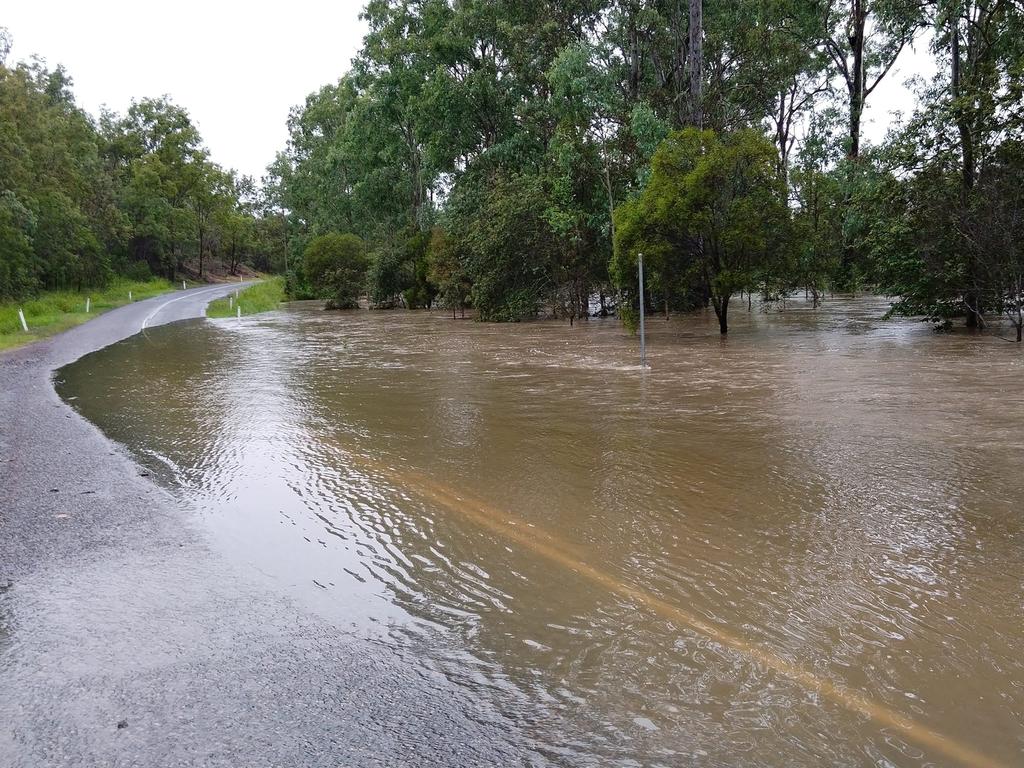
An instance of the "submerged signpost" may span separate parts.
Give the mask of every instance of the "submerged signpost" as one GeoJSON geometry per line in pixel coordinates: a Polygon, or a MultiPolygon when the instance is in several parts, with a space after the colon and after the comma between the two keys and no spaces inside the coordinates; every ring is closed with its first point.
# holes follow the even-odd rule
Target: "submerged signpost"
{"type": "Polygon", "coordinates": [[[645,329],[644,292],[643,257],[642,253],[638,253],[638,273],[639,295],[639,324],[640,346],[640,362],[641,368],[646,368],[645,329]]]}

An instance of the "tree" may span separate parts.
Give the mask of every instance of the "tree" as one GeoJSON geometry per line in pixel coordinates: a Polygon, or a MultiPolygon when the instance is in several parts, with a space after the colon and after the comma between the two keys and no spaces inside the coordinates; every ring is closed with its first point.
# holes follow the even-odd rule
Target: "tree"
{"type": "Polygon", "coordinates": [[[772,145],[756,131],[746,130],[719,137],[714,132],[688,129],[670,135],[655,154],[651,178],[640,197],[616,209],[616,262],[613,269],[621,286],[631,283],[638,252],[651,256],[660,269],[690,276],[702,284],[713,304],[722,335],[728,332],[729,299],[741,289],[750,290],[792,247],[789,212],[772,145]]]}
{"type": "Polygon", "coordinates": [[[464,318],[466,309],[469,304],[472,292],[472,284],[470,276],[453,242],[440,227],[435,227],[431,234],[428,250],[428,280],[437,288],[440,305],[450,309],[455,320],[457,310],[464,318]]]}
{"type": "Polygon", "coordinates": [[[4,254],[0,262],[0,298],[16,298],[33,292],[38,285],[33,268],[33,234],[35,227],[34,215],[21,203],[13,192],[6,190],[0,193],[0,253],[4,254]]]}
{"type": "Polygon", "coordinates": [[[888,170],[869,197],[869,217],[876,222],[876,232],[868,242],[884,288],[897,297],[893,304],[893,313],[921,316],[947,327],[955,317],[965,317],[968,327],[984,328],[988,312],[1001,313],[1008,302],[1012,305],[1013,241],[1004,201],[1014,199],[1004,181],[1017,165],[1015,148],[1024,134],[1024,119],[1020,107],[1024,78],[1020,63],[1024,54],[1024,8],[1013,2],[943,2],[932,4],[933,49],[941,66],[932,82],[921,88],[921,106],[890,142],[883,156],[888,170]],[[980,178],[986,177],[985,189],[977,189],[980,178]]]}
{"type": "Polygon", "coordinates": [[[861,121],[868,98],[889,73],[900,55],[923,24],[922,3],[918,0],[826,0],[819,4],[821,45],[834,66],[833,72],[841,78],[847,92],[848,136],[848,156],[852,159],[859,158],[861,147],[861,121]]]}
{"type": "Polygon", "coordinates": [[[515,321],[534,318],[546,301],[552,298],[555,285],[556,240],[546,215],[546,196],[543,179],[536,174],[514,173],[495,170],[487,174],[485,183],[481,180],[459,186],[449,203],[443,224],[463,270],[472,277],[472,303],[481,319],[493,321],[515,321]]]}
{"type": "Polygon", "coordinates": [[[211,247],[209,236],[215,220],[219,216],[224,216],[233,208],[232,183],[228,176],[216,165],[204,160],[200,160],[187,166],[188,172],[184,180],[186,192],[185,199],[192,214],[198,257],[198,275],[201,280],[204,276],[204,260],[211,247]]]}
{"type": "Polygon", "coordinates": [[[304,255],[304,265],[305,273],[318,295],[325,300],[328,309],[345,309],[358,307],[358,299],[363,291],[369,262],[363,241],[354,234],[329,233],[315,238],[307,245],[304,255]]]}
{"type": "Polygon", "coordinates": [[[814,115],[788,180],[792,183],[791,198],[794,209],[794,229],[797,247],[793,277],[795,285],[810,293],[815,309],[819,304],[828,286],[836,284],[842,262],[844,237],[843,226],[847,212],[845,176],[840,169],[837,149],[829,133],[830,115],[814,115]]]}
{"type": "Polygon", "coordinates": [[[1015,329],[1016,341],[1020,343],[1024,334],[1024,184],[1024,139],[1003,143],[992,160],[983,167],[972,196],[970,213],[964,227],[966,238],[974,255],[973,267],[980,276],[983,288],[979,293],[989,307],[1005,315],[1015,329]]]}

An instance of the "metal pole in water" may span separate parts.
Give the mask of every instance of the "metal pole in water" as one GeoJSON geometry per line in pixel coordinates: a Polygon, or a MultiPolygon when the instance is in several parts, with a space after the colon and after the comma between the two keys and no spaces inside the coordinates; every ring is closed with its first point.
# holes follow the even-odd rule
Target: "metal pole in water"
{"type": "Polygon", "coordinates": [[[19,307],[18,314],[24,333],[29,331],[26,320],[22,309],[19,307]]]}
{"type": "Polygon", "coordinates": [[[644,290],[643,259],[643,255],[639,252],[638,259],[639,306],[639,321],[640,349],[641,367],[646,368],[645,329],[644,290]]]}

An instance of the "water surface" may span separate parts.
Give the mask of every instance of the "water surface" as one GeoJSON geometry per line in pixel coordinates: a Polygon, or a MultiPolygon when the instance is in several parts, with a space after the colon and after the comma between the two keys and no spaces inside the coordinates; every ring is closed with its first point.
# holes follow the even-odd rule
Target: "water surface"
{"type": "Polygon", "coordinates": [[[785,313],[744,313],[737,304],[731,338],[721,340],[712,314],[649,322],[650,372],[638,371],[636,342],[613,320],[490,326],[429,313],[329,313],[301,305],[253,319],[193,322],[155,329],[91,355],[60,372],[60,393],[172,487],[209,531],[211,543],[253,577],[351,632],[414,651],[426,679],[439,671],[522,724],[534,741],[536,763],[579,765],[946,765],[960,746],[1006,765],[1020,764],[1024,750],[1024,454],[1024,357],[1017,346],[988,337],[934,334],[920,323],[881,321],[884,301],[836,299],[817,311],[796,300],[785,313]],[[899,713],[943,740],[935,744],[844,702],[844,697],[899,713]]]}

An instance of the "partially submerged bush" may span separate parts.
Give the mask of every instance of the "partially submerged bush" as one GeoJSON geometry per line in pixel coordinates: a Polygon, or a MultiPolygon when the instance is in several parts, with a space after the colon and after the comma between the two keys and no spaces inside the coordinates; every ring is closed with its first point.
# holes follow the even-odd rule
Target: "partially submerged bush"
{"type": "Polygon", "coordinates": [[[357,308],[359,296],[363,293],[369,261],[363,242],[360,238],[352,234],[330,233],[313,239],[305,249],[304,258],[304,272],[317,297],[324,299],[328,309],[357,308]]]}

